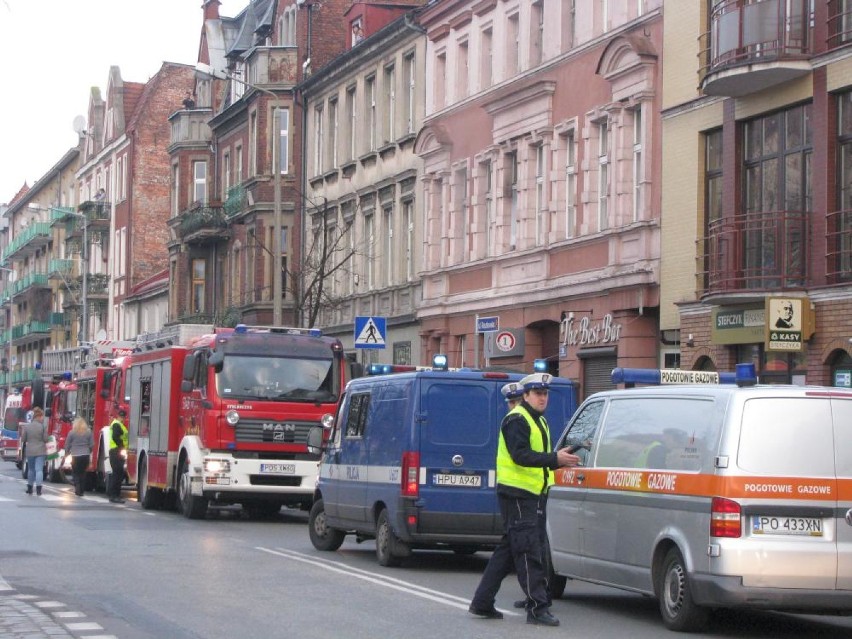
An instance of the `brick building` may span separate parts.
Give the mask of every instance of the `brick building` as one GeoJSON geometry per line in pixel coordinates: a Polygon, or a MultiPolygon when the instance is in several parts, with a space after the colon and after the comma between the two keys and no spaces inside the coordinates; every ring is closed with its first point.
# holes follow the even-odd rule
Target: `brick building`
{"type": "Polygon", "coordinates": [[[766,3],[666,0],[665,39],[663,201],[661,329],[681,349],[683,368],[731,370],[736,362],[755,362],[762,382],[852,385],[852,302],[849,283],[852,279],[852,86],[852,46],[848,28],[852,15],[849,3],[827,0],[766,3]]]}

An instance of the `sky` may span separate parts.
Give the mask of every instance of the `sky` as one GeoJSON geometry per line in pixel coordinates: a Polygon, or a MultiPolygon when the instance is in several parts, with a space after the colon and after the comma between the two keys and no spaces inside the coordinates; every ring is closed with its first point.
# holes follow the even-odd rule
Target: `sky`
{"type": "MultiPolygon", "coordinates": [[[[9,203],[26,181],[30,187],[54,166],[69,149],[77,145],[78,139],[72,124],[77,115],[87,115],[90,88],[98,85],[104,98],[110,66],[119,66],[124,82],[147,82],[165,61],[195,65],[202,24],[202,0],[0,0],[0,139],[0,203],[9,203]]],[[[221,0],[220,16],[235,16],[248,5],[248,0],[221,0]]]]}

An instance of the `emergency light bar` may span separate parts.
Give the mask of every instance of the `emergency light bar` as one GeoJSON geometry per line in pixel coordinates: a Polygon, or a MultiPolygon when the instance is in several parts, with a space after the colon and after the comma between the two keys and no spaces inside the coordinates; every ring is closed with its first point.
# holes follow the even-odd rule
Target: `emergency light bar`
{"type": "Polygon", "coordinates": [[[736,373],[720,373],[713,371],[698,371],[671,369],[656,369],[622,368],[612,369],[611,379],[614,384],[624,384],[631,387],[637,384],[655,385],[674,384],[731,384],[738,383],[736,373]]]}
{"type": "Polygon", "coordinates": [[[286,327],[268,326],[250,326],[243,324],[237,324],[234,330],[234,334],[246,334],[250,331],[290,334],[293,335],[305,335],[313,337],[322,337],[323,334],[321,329],[315,328],[286,327]]]}

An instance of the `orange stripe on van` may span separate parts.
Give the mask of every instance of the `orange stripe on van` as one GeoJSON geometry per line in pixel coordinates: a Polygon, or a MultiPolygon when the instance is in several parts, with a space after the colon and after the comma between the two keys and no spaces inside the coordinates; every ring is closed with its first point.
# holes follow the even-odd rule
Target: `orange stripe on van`
{"type": "Polygon", "coordinates": [[[600,469],[574,468],[562,468],[555,471],[555,484],[564,487],[588,488],[662,494],[685,495],[706,497],[721,496],[729,498],[753,498],[836,501],[852,500],[852,479],[749,476],[729,476],[620,468],[600,469]]]}

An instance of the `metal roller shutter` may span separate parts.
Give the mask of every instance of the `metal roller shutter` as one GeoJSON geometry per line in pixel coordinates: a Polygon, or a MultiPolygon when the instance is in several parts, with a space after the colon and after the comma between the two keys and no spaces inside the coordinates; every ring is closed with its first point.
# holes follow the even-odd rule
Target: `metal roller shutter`
{"type": "Polygon", "coordinates": [[[596,392],[607,390],[611,390],[617,387],[611,382],[611,373],[613,368],[617,367],[617,357],[613,356],[604,356],[600,357],[591,357],[584,359],[583,366],[583,385],[584,399],[596,392]]]}

